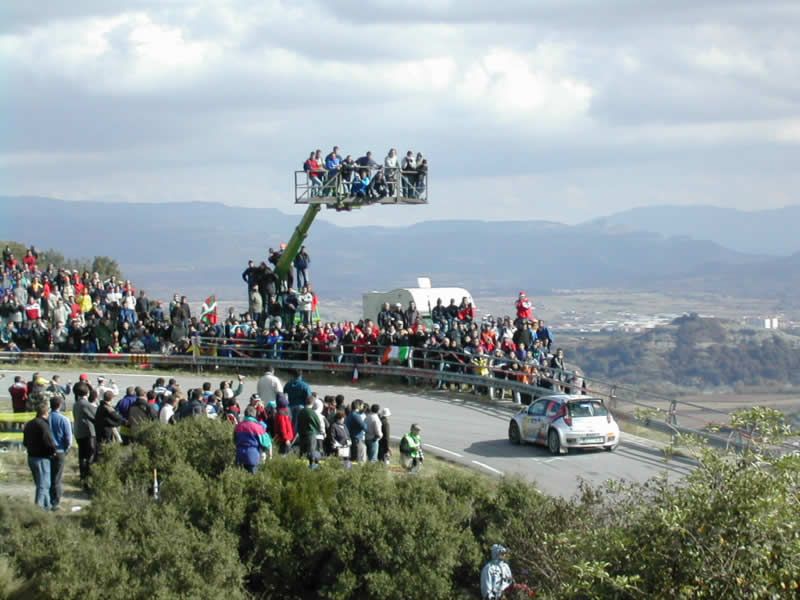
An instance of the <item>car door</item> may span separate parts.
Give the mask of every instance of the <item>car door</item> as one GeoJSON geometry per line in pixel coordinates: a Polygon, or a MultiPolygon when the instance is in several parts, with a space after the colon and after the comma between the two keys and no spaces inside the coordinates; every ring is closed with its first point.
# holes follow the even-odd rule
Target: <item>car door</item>
{"type": "Polygon", "coordinates": [[[548,402],[545,408],[544,416],[541,420],[541,424],[539,432],[540,439],[546,440],[549,431],[550,425],[553,422],[559,417],[561,411],[562,405],[561,401],[553,399],[548,402]]]}
{"type": "Polygon", "coordinates": [[[547,400],[540,400],[530,405],[525,416],[523,424],[523,436],[528,441],[536,441],[539,436],[547,405],[547,400]]]}

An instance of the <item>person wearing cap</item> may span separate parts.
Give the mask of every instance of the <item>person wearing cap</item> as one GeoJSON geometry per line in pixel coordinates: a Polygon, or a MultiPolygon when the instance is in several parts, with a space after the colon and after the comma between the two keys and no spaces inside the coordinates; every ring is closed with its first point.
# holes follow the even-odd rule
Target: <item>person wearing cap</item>
{"type": "Polygon", "coordinates": [[[275,444],[277,445],[280,454],[288,454],[295,439],[295,432],[289,407],[287,395],[283,393],[279,393],[276,400],[277,408],[273,420],[273,426],[271,429],[275,444]]]}
{"type": "Polygon", "coordinates": [[[487,600],[496,600],[502,598],[505,592],[513,583],[513,576],[509,565],[507,561],[508,555],[508,549],[500,544],[494,544],[491,548],[491,560],[486,563],[481,572],[480,583],[482,599],[487,600]]]}
{"type": "Polygon", "coordinates": [[[528,321],[533,319],[533,305],[527,297],[524,291],[520,291],[517,300],[515,304],[517,319],[518,322],[528,321]]]}
{"type": "Polygon", "coordinates": [[[401,460],[405,468],[411,472],[418,472],[424,460],[421,438],[421,429],[417,423],[411,425],[410,431],[401,438],[400,446],[401,460]]]}
{"type": "Polygon", "coordinates": [[[256,416],[257,420],[263,423],[266,423],[268,419],[266,408],[261,397],[258,393],[255,393],[250,396],[248,406],[253,406],[256,412],[256,416]]]}
{"type": "Polygon", "coordinates": [[[90,383],[89,376],[87,373],[82,373],[79,377],[79,382],[74,386],[72,390],[76,403],[78,399],[78,394],[77,390],[80,385],[85,387],[87,391],[87,395],[89,402],[96,403],[98,396],[96,391],[90,383]]]}
{"type": "Polygon", "coordinates": [[[255,473],[262,461],[262,453],[270,458],[272,457],[272,441],[263,424],[256,417],[256,408],[251,405],[244,410],[244,419],[235,427],[233,436],[236,447],[236,464],[242,467],[251,473],[255,473]]]}
{"type": "Polygon", "coordinates": [[[386,407],[382,407],[378,413],[381,426],[382,436],[379,441],[378,450],[378,460],[386,464],[389,464],[391,458],[390,441],[390,425],[389,418],[391,415],[391,411],[386,407]]]}

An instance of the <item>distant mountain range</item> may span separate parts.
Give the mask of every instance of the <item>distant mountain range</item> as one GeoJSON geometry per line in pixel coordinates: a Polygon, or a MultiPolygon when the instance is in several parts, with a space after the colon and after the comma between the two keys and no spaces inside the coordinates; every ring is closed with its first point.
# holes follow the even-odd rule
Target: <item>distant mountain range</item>
{"type": "MultiPolygon", "coordinates": [[[[417,276],[430,276],[435,286],[464,286],[477,296],[513,294],[520,289],[536,294],[555,289],[596,287],[630,289],[692,290],[776,298],[776,292],[800,298],[800,254],[779,258],[765,256],[776,249],[789,218],[800,224],[791,209],[778,218],[775,235],[757,234],[753,223],[762,223],[762,213],[755,213],[750,224],[743,222],[731,238],[760,236],[774,245],[751,254],[725,247],[718,241],[689,237],[686,230],[678,237],[634,228],[635,221],[647,222],[647,210],[634,211],[575,226],[543,221],[512,222],[432,221],[405,227],[338,227],[320,218],[313,226],[306,244],[312,256],[311,276],[316,288],[330,298],[357,299],[362,292],[414,285],[417,276]]],[[[240,275],[248,259],[264,260],[268,248],[288,239],[300,219],[273,209],[240,208],[210,203],[145,204],[73,202],[41,198],[0,197],[0,238],[56,249],[73,258],[105,254],[118,260],[124,272],[152,294],[164,296],[178,290],[195,297],[211,293],[230,299],[244,295],[240,275]]],[[[655,208],[665,216],[677,207],[655,208]]],[[[672,212],[673,221],[691,221],[672,212]]],[[[738,216],[724,222],[731,229],[738,216]]]]}
{"type": "Polygon", "coordinates": [[[800,224],[800,204],[777,209],[745,212],[733,209],[709,206],[657,206],[636,208],[591,221],[586,224],[590,228],[603,227],[616,231],[648,231],[669,237],[682,236],[700,240],[708,240],[735,251],[746,253],[783,256],[800,251],[800,239],[796,233],[800,224]]]}

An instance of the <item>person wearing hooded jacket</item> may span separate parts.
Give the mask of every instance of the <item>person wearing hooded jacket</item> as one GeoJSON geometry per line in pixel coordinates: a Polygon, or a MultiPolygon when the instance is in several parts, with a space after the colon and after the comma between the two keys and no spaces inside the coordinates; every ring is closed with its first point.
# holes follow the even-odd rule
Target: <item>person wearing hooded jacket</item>
{"type": "Polygon", "coordinates": [[[499,544],[494,544],[491,548],[491,553],[492,559],[485,564],[481,572],[480,583],[482,599],[487,600],[496,600],[502,598],[505,592],[513,584],[513,578],[509,564],[505,560],[508,554],[508,549],[499,544]]]}
{"type": "Polygon", "coordinates": [[[274,443],[282,454],[288,454],[295,439],[295,432],[291,415],[287,396],[283,393],[277,393],[277,409],[273,421],[273,426],[271,431],[274,443]]]}

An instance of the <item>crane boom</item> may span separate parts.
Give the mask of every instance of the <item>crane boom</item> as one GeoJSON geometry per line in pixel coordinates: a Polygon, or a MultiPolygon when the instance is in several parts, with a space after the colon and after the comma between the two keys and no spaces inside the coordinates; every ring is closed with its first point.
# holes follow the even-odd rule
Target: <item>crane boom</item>
{"type": "Polygon", "coordinates": [[[322,208],[322,204],[310,204],[293,233],[275,268],[275,273],[281,282],[286,282],[294,261],[306,237],[315,218],[322,208]]]}

